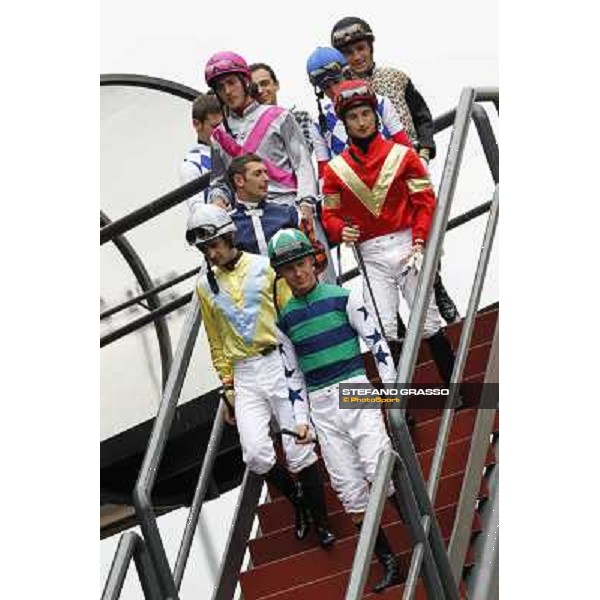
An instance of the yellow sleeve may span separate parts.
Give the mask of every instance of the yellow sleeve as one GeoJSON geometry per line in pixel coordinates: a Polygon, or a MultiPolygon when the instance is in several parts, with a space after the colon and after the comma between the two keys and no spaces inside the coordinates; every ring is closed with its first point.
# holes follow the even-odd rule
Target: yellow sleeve
{"type": "Polygon", "coordinates": [[[201,288],[197,286],[197,292],[203,319],[208,340],[213,364],[223,384],[233,384],[233,369],[231,364],[226,358],[223,349],[223,344],[213,305],[209,300],[201,288]]]}
{"type": "Polygon", "coordinates": [[[287,303],[293,296],[291,289],[287,283],[283,278],[278,278],[276,284],[276,299],[278,311],[281,311],[287,303]]]}

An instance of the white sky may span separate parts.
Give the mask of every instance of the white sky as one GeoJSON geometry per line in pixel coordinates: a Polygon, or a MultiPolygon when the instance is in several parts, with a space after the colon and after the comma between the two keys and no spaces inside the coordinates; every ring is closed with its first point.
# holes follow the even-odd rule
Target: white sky
{"type": "Polygon", "coordinates": [[[214,10],[207,14],[206,7],[212,3],[184,0],[158,2],[103,0],[101,7],[101,73],[126,72],[159,76],[204,89],[203,66],[213,52],[229,49],[241,53],[250,62],[263,61],[273,65],[282,84],[281,105],[299,103],[313,110],[314,102],[304,69],[307,57],[315,47],[329,45],[330,28],[339,18],[355,15],[367,19],[376,34],[375,57],[378,61],[405,69],[429,103],[435,115],[456,103],[462,85],[498,85],[498,4],[496,0],[433,0],[423,5],[402,3],[374,3],[352,0],[344,2],[284,4],[278,1],[213,3],[214,10]]]}
{"type": "MultiPolygon", "coordinates": [[[[404,69],[424,96],[435,116],[455,106],[463,86],[498,86],[498,30],[496,1],[459,0],[451,3],[439,0],[427,3],[425,10],[411,11],[406,4],[395,6],[352,1],[323,4],[303,3],[295,7],[277,2],[214,3],[214,10],[206,14],[207,3],[173,0],[169,3],[155,2],[104,0],[101,6],[101,73],[135,73],[161,77],[204,90],[203,67],[209,56],[218,50],[234,50],[246,57],[249,62],[263,61],[272,65],[281,81],[280,104],[301,106],[315,114],[314,97],[304,70],[307,56],[317,45],[329,45],[330,26],[342,16],[356,15],[366,19],[375,31],[375,61],[404,69]]],[[[477,255],[478,243],[483,231],[481,223],[464,228],[461,237],[451,233],[446,243],[444,263],[446,285],[464,313],[477,255]]],[[[491,198],[493,188],[477,140],[471,134],[464,161],[471,166],[459,182],[453,215],[491,198]]],[[[185,516],[181,512],[163,520],[162,528],[169,545],[169,556],[174,558],[185,516]]],[[[186,576],[185,592],[200,591],[203,579],[206,586],[207,562],[198,555],[193,561],[194,568],[186,576]]],[[[101,543],[101,578],[103,583],[118,538],[101,543]]],[[[492,284],[487,283],[482,304],[497,300],[496,251],[490,267],[492,284]]],[[[439,183],[448,136],[440,136],[441,154],[432,167],[434,181],[439,183]]],[[[133,582],[131,569],[124,599],[139,598],[139,587],[133,582]]],[[[221,521],[226,523],[233,507],[231,496],[223,502],[221,521]]],[[[224,531],[214,531],[216,547],[224,543],[224,531]]],[[[143,153],[137,152],[131,160],[143,159],[143,153]]],[[[213,514],[219,507],[215,505],[209,511],[213,514]]],[[[497,121],[491,112],[494,125],[497,121]]]]}

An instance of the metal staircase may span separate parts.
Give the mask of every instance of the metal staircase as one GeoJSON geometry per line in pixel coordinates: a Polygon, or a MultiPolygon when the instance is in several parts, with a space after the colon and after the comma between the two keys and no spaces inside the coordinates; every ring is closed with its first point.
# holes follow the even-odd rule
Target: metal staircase
{"type": "MultiPolygon", "coordinates": [[[[452,382],[479,383],[479,393],[466,400],[461,410],[452,410],[453,393],[445,409],[416,409],[410,405],[387,411],[394,451],[382,456],[360,539],[355,535],[330,489],[326,492],[337,543],[327,551],[316,548],[316,541],[310,537],[302,542],[295,541],[286,525],[290,523],[289,506],[273,492],[270,503],[258,507],[263,480],[246,470],[213,599],[232,599],[239,580],[245,599],[284,600],[301,590],[316,598],[372,598],[363,592],[366,582],[378,576],[378,565],[370,564],[375,532],[381,520],[405,570],[406,581],[376,597],[491,598],[497,584],[491,564],[497,566],[497,545],[485,542],[497,534],[497,408],[493,393],[497,393],[498,345],[498,307],[477,312],[498,216],[499,191],[498,148],[487,114],[479,103],[490,102],[499,107],[498,89],[464,88],[457,108],[435,119],[435,133],[453,127],[438,198],[438,204],[398,371],[398,387],[419,381],[434,382],[436,376],[426,349],[421,347],[420,336],[425,310],[446,232],[488,212],[488,222],[465,320],[448,328],[457,356],[452,382]],[[496,187],[493,198],[461,216],[448,220],[468,129],[473,120],[496,187]],[[399,523],[390,508],[384,508],[384,489],[392,476],[408,523],[399,523]],[[262,537],[249,541],[252,525],[258,515],[262,537]],[[407,407],[417,423],[411,435],[404,418],[407,407]],[[252,567],[239,575],[247,548],[250,552],[252,567]],[[485,563],[487,571],[477,569],[485,563]]],[[[133,493],[133,505],[142,536],[129,532],[122,534],[101,598],[118,599],[130,564],[133,559],[146,599],[179,599],[179,591],[202,505],[213,482],[213,467],[219,453],[224,427],[222,421],[215,418],[174,569],[169,566],[151,497],[176,413],[180,392],[202,321],[195,294],[187,294],[164,306],[156,301],[148,314],[102,337],[102,347],[153,321],[156,326],[163,366],[164,392],[133,493]],[[170,358],[170,340],[160,324],[165,315],[188,303],[187,314],[174,357],[170,358]]],[[[115,222],[101,221],[101,243],[114,242],[130,256],[124,233],[175,206],[209,185],[205,175],[115,222]]],[[[143,279],[143,298],[149,301],[159,290],[143,279]]],[[[343,282],[358,276],[357,268],[341,275],[343,282]]],[[[139,258],[129,263],[141,273],[139,258]]],[[[195,269],[185,275],[193,278],[195,269]]]]}

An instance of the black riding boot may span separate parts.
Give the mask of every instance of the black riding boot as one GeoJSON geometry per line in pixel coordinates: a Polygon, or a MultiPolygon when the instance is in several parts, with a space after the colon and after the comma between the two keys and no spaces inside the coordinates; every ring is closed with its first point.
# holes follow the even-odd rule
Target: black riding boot
{"type": "Polygon", "coordinates": [[[388,343],[394,364],[395,367],[397,368],[401,354],[403,344],[399,341],[389,340],[388,343]]]}
{"type": "Polygon", "coordinates": [[[442,282],[440,273],[438,268],[434,282],[434,290],[435,300],[441,315],[448,325],[455,322],[460,318],[460,316],[456,306],[450,297],[442,282]]]}
{"type": "MultiPolygon", "coordinates": [[[[443,330],[439,330],[436,334],[427,339],[434,362],[443,381],[446,386],[450,386],[450,383],[455,361],[455,355],[450,343],[443,330]]],[[[454,408],[459,408],[462,404],[460,393],[457,397],[456,403],[454,408]]]]}
{"type": "Polygon", "coordinates": [[[317,463],[313,464],[299,472],[299,476],[305,503],[309,510],[313,518],[319,543],[324,548],[332,545],[336,539],[334,535],[329,528],[325,498],[323,486],[317,463]]]}
{"type": "MultiPolygon", "coordinates": [[[[394,364],[395,368],[397,368],[402,350],[403,343],[400,341],[389,340],[388,343],[394,364]]],[[[408,427],[413,427],[415,422],[411,414],[407,410],[405,414],[408,427]]],[[[402,323],[400,319],[398,323],[402,323]]],[[[392,382],[384,382],[387,383],[394,383],[392,382]]],[[[404,327],[403,323],[402,327],[404,327]]]]}
{"type": "Polygon", "coordinates": [[[400,518],[401,522],[405,523],[407,522],[403,514],[399,501],[398,501],[396,493],[395,493],[390,496],[389,495],[389,499],[395,508],[400,518]]]}
{"type": "Polygon", "coordinates": [[[287,470],[277,463],[265,474],[265,479],[271,483],[293,504],[295,512],[295,535],[297,539],[304,539],[307,535],[309,531],[309,521],[305,503],[302,494],[302,488],[297,486],[287,470]]]}
{"type": "MultiPolygon", "coordinates": [[[[380,526],[378,531],[374,549],[374,552],[378,560],[383,565],[384,573],[382,579],[375,584],[372,588],[373,592],[379,593],[387,588],[400,583],[401,581],[399,565],[382,528],[380,526]]],[[[363,523],[355,523],[356,528],[360,532],[363,523]]]]}

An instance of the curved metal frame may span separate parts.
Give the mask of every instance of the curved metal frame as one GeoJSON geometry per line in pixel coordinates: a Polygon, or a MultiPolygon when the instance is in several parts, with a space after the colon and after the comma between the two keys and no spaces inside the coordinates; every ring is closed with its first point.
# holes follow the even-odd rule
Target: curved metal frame
{"type": "MultiPolygon", "coordinates": [[[[199,90],[165,79],[135,74],[100,74],[100,86],[123,86],[140,87],[170,94],[188,101],[193,101],[199,94],[199,90]]],[[[113,240],[117,248],[130,267],[141,287],[144,292],[150,292],[153,287],[152,281],[142,260],[122,234],[113,240]]],[[[154,319],[161,360],[162,382],[164,390],[172,361],[172,347],[170,335],[165,316],[154,319]]],[[[152,294],[148,298],[148,304],[154,310],[159,309],[161,304],[157,296],[152,294]]],[[[101,210],[101,225],[105,226],[113,223],[101,210]]]]}
{"type": "Polygon", "coordinates": [[[167,93],[186,100],[193,101],[201,92],[193,88],[168,80],[156,77],[134,74],[100,74],[100,86],[121,86],[140,87],[167,93]]]}
{"type": "MultiPolygon", "coordinates": [[[[120,235],[113,239],[114,244],[129,266],[134,274],[143,291],[147,292],[153,289],[153,284],[150,276],[141,259],[130,243],[124,236],[120,235]]],[[[172,363],[172,348],[169,330],[164,317],[154,319],[155,328],[158,340],[161,362],[163,389],[165,388],[169,371],[172,363]]],[[[147,297],[148,305],[154,310],[159,309],[161,304],[156,295],[152,294],[147,297]]],[[[102,226],[106,226],[112,222],[102,210],[100,212],[100,221],[102,226]]]]}

